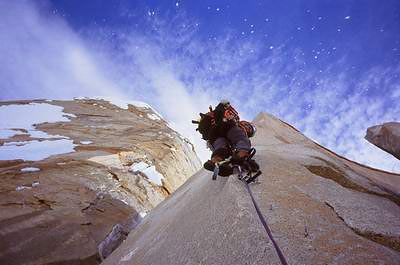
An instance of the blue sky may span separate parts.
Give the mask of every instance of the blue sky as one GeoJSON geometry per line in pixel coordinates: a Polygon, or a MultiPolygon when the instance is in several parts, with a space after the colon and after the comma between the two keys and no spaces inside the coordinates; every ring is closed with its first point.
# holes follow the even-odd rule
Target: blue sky
{"type": "Polygon", "coordinates": [[[177,128],[193,140],[202,154],[206,154],[199,138],[194,135],[189,121],[200,111],[204,111],[209,104],[225,98],[234,103],[245,118],[252,119],[259,111],[267,111],[293,124],[308,136],[338,153],[363,163],[389,170],[400,170],[399,162],[362,139],[368,126],[400,119],[400,82],[400,3],[395,0],[379,1],[373,0],[305,1],[295,0],[273,1],[149,1],[57,0],[53,1],[5,1],[0,4],[0,48],[0,78],[3,82],[0,100],[23,98],[70,98],[75,96],[104,97],[116,97],[146,101],[154,106],[177,128]]]}

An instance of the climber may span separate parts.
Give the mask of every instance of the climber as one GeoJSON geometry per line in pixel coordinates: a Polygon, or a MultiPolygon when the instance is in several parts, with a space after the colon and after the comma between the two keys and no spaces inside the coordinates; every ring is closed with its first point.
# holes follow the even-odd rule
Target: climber
{"type": "MultiPolygon", "coordinates": [[[[217,163],[231,157],[232,164],[238,164],[240,165],[248,158],[251,147],[251,143],[249,137],[251,137],[255,134],[256,130],[255,126],[249,122],[245,121],[241,121],[237,111],[233,108],[229,102],[224,100],[219,103],[213,111],[211,105],[207,114],[200,113],[200,120],[191,122],[198,124],[197,130],[202,134],[202,138],[207,141],[208,146],[212,151],[211,159],[204,163],[204,168],[210,171],[213,171],[217,163]]],[[[228,176],[233,173],[233,169],[231,163],[226,163],[219,166],[219,176],[228,176]]],[[[247,169],[255,172],[258,171],[259,167],[255,161],[250,158],[247,169]]]]}

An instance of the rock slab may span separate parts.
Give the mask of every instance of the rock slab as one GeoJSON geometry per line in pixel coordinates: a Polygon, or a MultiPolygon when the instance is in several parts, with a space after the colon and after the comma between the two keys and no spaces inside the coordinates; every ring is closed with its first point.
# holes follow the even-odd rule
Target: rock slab
{"type": "MultiPolygon", "coordinates": [[[[400,263],[400,176],[360,165],[337,155],[310,140],[290,125],[266,113],[262,113],[254,120],[258,130],[253,142],[258,151],[255,157],[261,166],[263,173],[256,184],[251,184],[251,189],[257,202],[289,264],[386,264],[391,265],[400,263]]],[[[203,264],[207,265],[218,264],[260,264],[280,264],[278,257],[260,222],[244,184],[234,176],[212,180],[210,173],[202,170],[193,176],[171,196],[156,207],[128,237],[126,241],[104,261],[102,265],[119,265],[203,264]]]]}
{"type": "Polygon", "coordinates": [[[391,154],[395,157],[400,160],[400,122],[389,122],[381,125],[373,126],[367,129],[367,133],[365,137],[369,142],[375,145],[385,151],[391,154]]]}

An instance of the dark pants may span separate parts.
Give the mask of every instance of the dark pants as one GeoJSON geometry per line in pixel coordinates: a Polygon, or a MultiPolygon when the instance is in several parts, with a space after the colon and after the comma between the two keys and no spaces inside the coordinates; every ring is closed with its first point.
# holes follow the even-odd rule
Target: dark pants
{"type": "Polygon", "coordinates": [[[213,155],[218,155],[226,157],[228,156],[231,149],[235,149],[237,151],[249,151],[251,147],[251,143],[245,131],[237,126],[233,126],[235,127],[230,128],[226,134],[226,137],[220,137],[215,140],[212,144],[213,150],[213,155]]]}

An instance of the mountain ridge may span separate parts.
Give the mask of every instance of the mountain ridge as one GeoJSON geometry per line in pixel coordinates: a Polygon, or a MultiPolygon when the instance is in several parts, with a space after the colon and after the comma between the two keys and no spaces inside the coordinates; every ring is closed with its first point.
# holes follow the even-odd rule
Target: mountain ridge
{"type": "Polygon", "coordinates": [[[114,250],[147,213],[177,188],[191,175],[200,168],[201,164],[188,140],[169,127],[159,114],[146,104],[138,102],[118,106],[107,100],[82,98],[71,100],[29,100],[6,102],[0,102],[0,202],[0,235],[0,264],[97,264],[114,250]]]}

